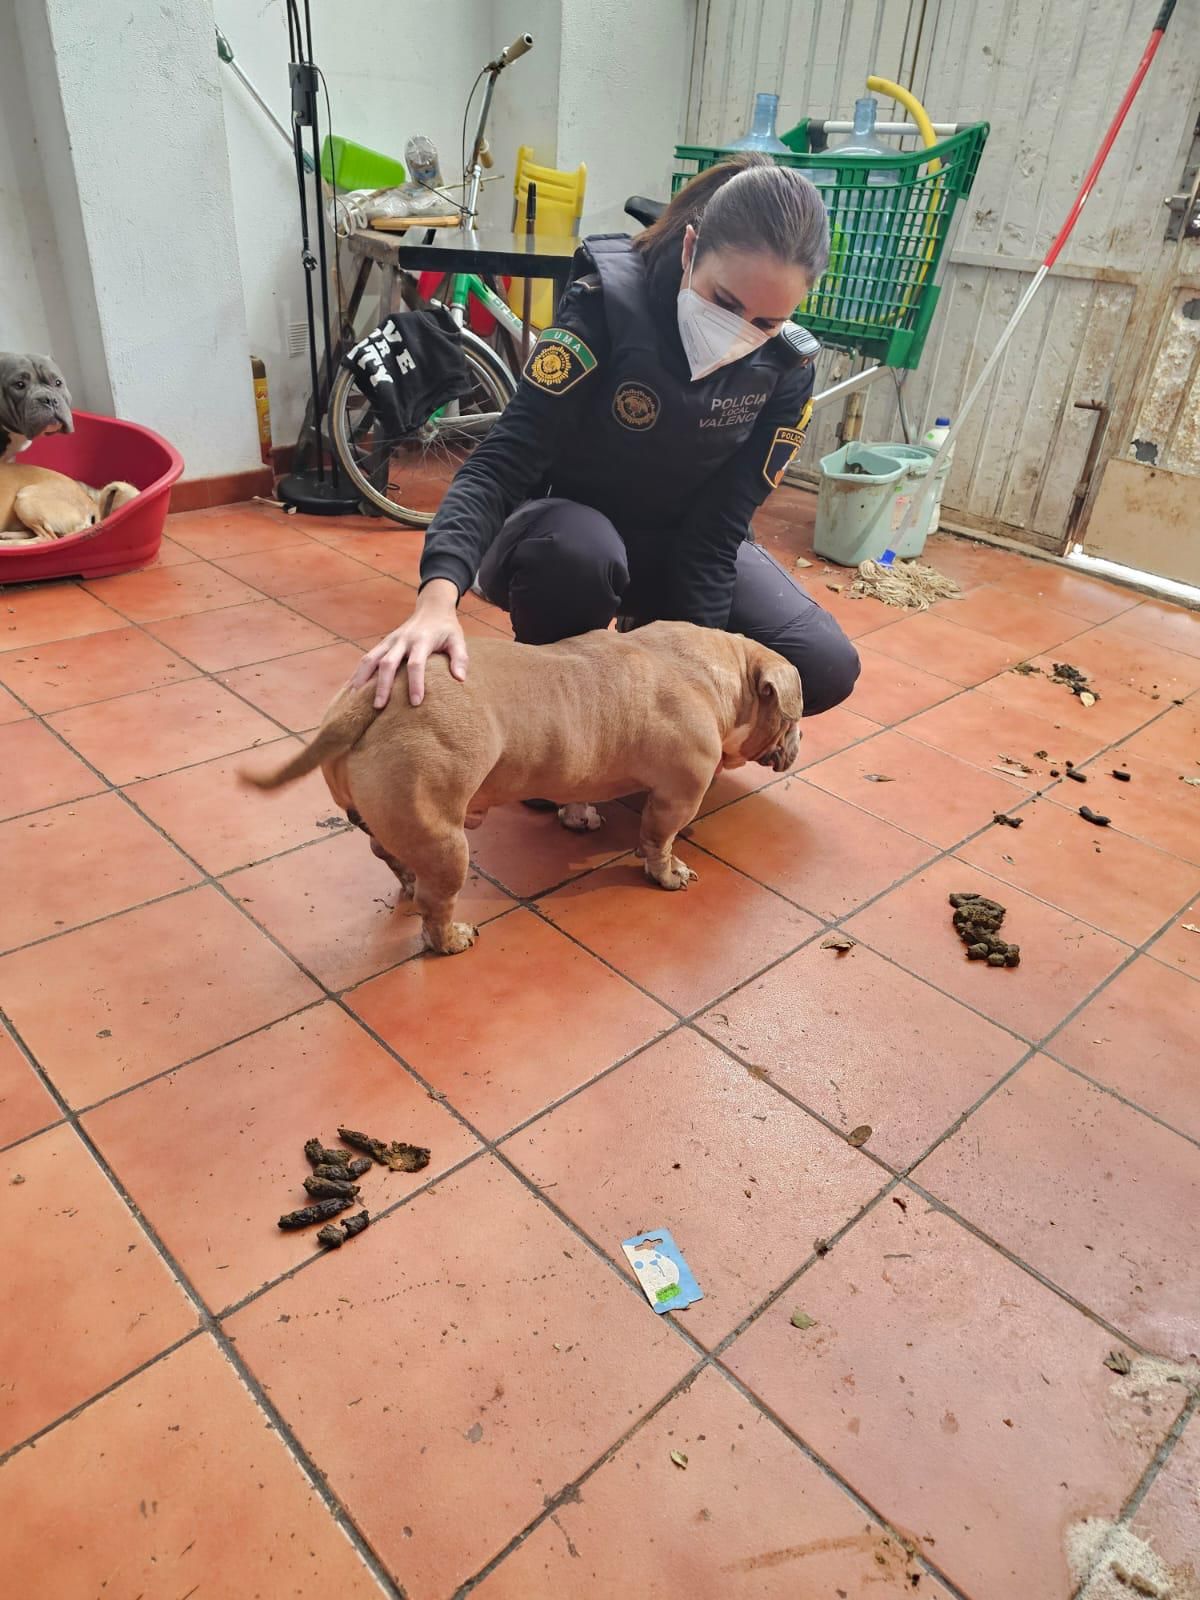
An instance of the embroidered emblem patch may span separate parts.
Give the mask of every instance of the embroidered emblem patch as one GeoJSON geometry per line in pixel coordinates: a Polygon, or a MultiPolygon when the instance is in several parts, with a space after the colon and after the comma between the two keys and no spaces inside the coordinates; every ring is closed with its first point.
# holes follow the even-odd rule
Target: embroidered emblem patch
{"type": "Polygon", "coordinates": [[[812,406],[810,401],[802,413],[798,426],[791,428],[781,428],[776,431],[763,466],[763,477],[772,489],[779,486],[788,467],[792,462],[805,440],[807,424],[811,416],[812,406]]]}
{"type": "Polygon", "coordinates": [[[614,417],[623,426],[634,431],[646,431],[655,425],[661,409],[661,403],[656,393],[647,386],[633,382],[627,382],[620,385],[614,396],[612,409],[614,417]]]}
{"type": "Polygon", "coordinates": [[[536,386],[551,394],[561,395],[596,367],[596,358],[584,342],[566,330],[552,327],[543,332],[524,369],[524,376],[536,386]]]}

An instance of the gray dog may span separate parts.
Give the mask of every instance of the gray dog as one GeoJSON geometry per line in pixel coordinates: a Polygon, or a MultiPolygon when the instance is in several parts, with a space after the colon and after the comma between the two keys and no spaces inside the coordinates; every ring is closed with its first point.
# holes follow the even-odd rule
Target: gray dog
{"type": "Polygon", "coordinates": [[[0,461],[11,460],[43,432],[74,432],[70,395],[62,374],[55,363],[45,356],[0,352],[0,461]]]}

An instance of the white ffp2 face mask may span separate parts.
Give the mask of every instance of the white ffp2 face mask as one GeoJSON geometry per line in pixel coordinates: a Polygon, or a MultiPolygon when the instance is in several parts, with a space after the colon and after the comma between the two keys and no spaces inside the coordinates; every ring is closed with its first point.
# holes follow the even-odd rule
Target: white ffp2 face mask
{"type": "Polygon", "coordinates": [[[693,244],[693,255],[688,267],[687,281],[680,289],[677,300],[677,317],[682,344],[689,363],[692,381],[698,381],[725,365],[738,360],[762,346],[771,335],[748,322],[738,315],[704,298],[690,287],[696,249],[693,244]]]}

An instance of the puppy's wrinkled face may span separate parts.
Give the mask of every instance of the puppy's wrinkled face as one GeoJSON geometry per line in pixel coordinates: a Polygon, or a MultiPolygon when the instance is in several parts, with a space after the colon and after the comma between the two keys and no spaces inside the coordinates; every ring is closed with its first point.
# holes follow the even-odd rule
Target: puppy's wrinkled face
{"type": "Polygon", "coordinates": [[[757,700],[757,713],[751,735],[744,749],[745,758],[778,772],[788,771],[797,758],[801,736],[799,724],[803,711],[802,687],[797,669],[774,651],[755,645],[750,674],[757,700]]]}
{"type": "Polygon", "coordinates": [[[0,353],[0,426],[10,433],[20,434],[31,440],[46,432],[74,432],[71,400],[62,373],[51,359],[43,356],[0,353]]]}
{"type": "Polygon", "coordinates": [[[783,723],[775,742],[756,759],[757,763],[778,772],[786,771],[793,766],[797,758],[802,735],[797,721],[788,720],[783,723]]]}

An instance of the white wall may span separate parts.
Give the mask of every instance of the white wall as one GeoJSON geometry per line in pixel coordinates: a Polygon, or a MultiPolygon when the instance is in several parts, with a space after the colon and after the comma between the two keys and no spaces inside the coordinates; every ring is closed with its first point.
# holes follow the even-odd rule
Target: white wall
{"type": "MultiPolygon", "coordinates": [[[[535,47],[501,76],[494,97],[489,137],[495,159],[481,204],[481,222],[508,227],[511,219],[513,162],[518,144],[532,144],[541,163],[571,168],[585,160],[590,170],[585,222],[604,228],[623,227],[622,204],[630,193],[667,194],[673,148],[683,128],[695,0],[477,0],[453,0],[454,34],[449,33],[446,0],[345,0],[340,6],[314,6],[314,56],[327,77],[334,132],[400,158],[412,133],[427,132],[438,147],[447,182],[460,176],[463,108],[477,71],[519,32],[532,32],[535,47]]],[[[287,325],[304,317],[293,168],[287,148],[230,70],[221,71],[250,346],[267,364],[274,439],[281,444],[295,439],[308,391],[308,361],[287,355],[287,325]]],[[[243,70],[285,123],[288,117],[286,28],[282,0],[248,8],[242,0],[215,0],[216,18],[243,70]]],[[[478,109],[478,97],[467,128],[470,139],[478,109]]]]}
{"type": "Polygon", "coordinates": [[[485,214],[487,219],[508,227],[512,216],[512,182],[516,150],[522,144],[532,145],[539,165],[558,166],[558,123],[562,22],[560,0],[494,0],[490,7],[492,53],[496,53],[521,33],[529,32],[534,38],[534,48],[501,76],[494,99],[489,138],[495,162],[491,175],[500,175],[485,187],[485,214]]]}
{"type": "Polygon", "coordinates": [[[624,199],[637,192],[653,198],[669,198],[674,146],[683,137],[697,0],[606,0],[603,5],[569,0],[563,4],[558,124],[558,165],[570,169],[585,160],[589,168],[584,220],[595,232],[632,227],[623,214],[624,199]]]}
{"type": "MultiPolygon", "coordinates": [[[[447,27],[447,6],[435,0],[342,0],[335,6],[318,1],[313,7],[313,53],[326,78],[334,133],[401,159],[407,139],[414,133],[427,133],[438,147],[447,179],[459,172],[462,110],[474,76],[493,51],[490,0],[453,0],[454,34],[447,27]]],[[[219,67],[228,134],[235,223],[242,268],[246,317],[252,351],[266,362],[275,444],[294,443],[310,386],[307,356],[288,356],[287,325],[304,320],[305,302],[294,164],[289,149],[228,67],[219,67]]],[[[285,125],[289,124],[288,39],[283,0],[248,7],[243,0],[215,0],[216,22],[229,41],[238,64],[285,125]]],[[[328,129],[324,94],[318,107],[322,136],[328,129]]],[[[353,272],[343,251],[344,278],[353,272]]]]}
{"type": "Polygon", "coordinates": [[[51,354],[63,370],[73,394],[86,410],[82,379],[51,209],[48,203],[17,24],[15,0],[0,0],[0,349],[51,354]]]}
{"type": "Polygon", "coordinates": [[[0,349],[44,352],[49,350],[50,337],[32,239],[35,209],[40,189],[35,161],[28,160],[33,141],[13,0],[0,0],[0,287],[0,349]]]}
{"type": "MultiPolygon", "coordinates": [[[[73,0],[0,0],[0,347],[48,348],[63,366],[84,409],[114,409],[158,428],[184,450],[189,477],[242,470],[257,461],[247,357],[257,353],[267,364],[276,444],[294,441],[309,387],[307,358],[287,355],[289,325],[303,322],[305,294],[291,151],[215,51],[214,22],[226,34],[239,64],[286,125],[291,118],[284,0],[126,0],[119,8],[73,0]]],[[[622,204],[629,193],[667,194],[673,147],[682,133],[695,0],[321,0],[314,0],[314,55],[327,76],[334,132],[400,157],[411,133],[427,132],[439,147],[447,181],[460,176],[463,106],[478,69],[519,32],[532,32],[535,47],[498,80],[490,132],[495,161],[481,208],[482,222],[510,225],[515,148],[529,142],[545,164],[590,167],[585,223],[601,229],[625,227],[622,204]]]]}
{"type": "Polygon", "coordinates": [[[123,0],[119,10],[81,5],[74,0],[18,0],[17,14],[28,92],[75,330],[83,400],[158,429],[183,451],[189,478],[254,468],[258,457],[239,262],[230,220],[232,205],[209,0],[123,0]]]}

